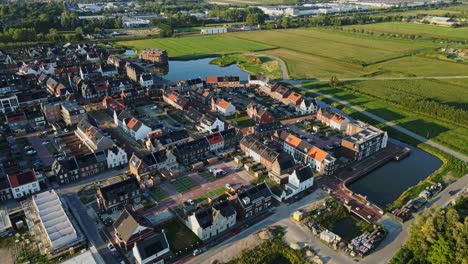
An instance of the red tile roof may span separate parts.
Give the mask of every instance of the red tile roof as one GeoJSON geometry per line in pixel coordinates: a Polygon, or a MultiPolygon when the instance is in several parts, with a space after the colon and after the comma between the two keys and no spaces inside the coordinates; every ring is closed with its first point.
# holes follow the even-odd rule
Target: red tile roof
{"type": "Polygon", "coordinates": [[[36,177],[34,171],[31,170],[31,171],[24,172],[16,175],[10,175],[9,178],[10,184],[12,188],[14,188],[36,181],[36,177]]]}
{"type": "Polygon", "coordinates": [[[216,133],[212,134],[211,134],[206,137],[210,145],[212,145],[223,142],[224,140],[219,132],[216,133]]]}
{"type": "Polygon", "coordinates": [[[320,148],[314,147],[308,152],[308,156],[309,156],[318,161],[321,162],[327,157],[328,153],[320,148]]]}
{"type": "Polygon", "coordinates": [[[127,127],[131,129],[138,123],[138,120],[135,118],[133,118],[128,122],[127,127]]]}
{"type": "Polygon", "coordinates": [[[206,83],[216,83],[218,82],[218,78],[215,76],[209,76],[207,77],[206,78],[206,83]]]}
{"type": "Polygon", "coordinates": [[[219,107],[223,109],[226,109],[230,104],[231,103],[227,101],[223,99],[224,100],[221,100],[218,104],[219,107]]]}

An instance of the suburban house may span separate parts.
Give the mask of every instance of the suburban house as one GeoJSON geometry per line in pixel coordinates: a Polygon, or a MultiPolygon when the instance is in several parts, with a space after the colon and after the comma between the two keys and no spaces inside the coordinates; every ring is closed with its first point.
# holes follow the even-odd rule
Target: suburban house
{"type": "Polygon", "coordinates": [[[274,122],[274,118],[272,114],[267,108],[257,104],[258,103],[251,102],[247,107],[246,111],[249,118],[256,122],[258,124],[274,122]]]}
{"type": "Polygon", "coordinates": [[[120,127],[123,131],[130,135],[137,141],[145,139],[147,136],[152,130],[152,129],[144,124],[140,121],[134,117],[127,117],[128,115],[127,114],[123,114],[119,116],[115,110],[114,115],[114,123],[120,127]]]}
{"type": "Polygon", "coordinates": [[[321,174],[327,175],[331,175],[335,171],[336,165],[336,158],[327,152],[319,148],[314,146],[307,154],[307,160],[308,164],[311,164],[315,171],[321,174]]]}
{"type": "Polygon", "coordinates": [[[125,64],[125,68],[126,72],[128,78],[135,82],[138,82],[141,74],[145,73],[145,72],[144,68],[139,65],[138,65],[134,63],[128,62],[125,64]]]}
{"type": "Polygon", "coordinates": [[[154,84],[153,77],[151,74],[141,74],[140,77],[139,82],[142,87],[149,87],[153,85],[154,84]]]}
{"type": "Polygon", "coordinates": [[[318,109],[318,104],[316,100],[317,99],[313,99],[305,98],[299,105],[297,108],[298,112],[305,115],[306,114],[313,114],[317,113],[318,109]]]}
{"type": "Polygon", "coordinates": [[[243,138],[240,142],[240,147],[243,152],[248,156],[253,158],[253,160],[262,164],[269,170],[271,170],[274,162],[275,162],[276,158],[279,154],[279,153],[272,149],[266,146],[261,142],[256,139],[253,135],[248,135],[243,138]]]}
{"type": "Polygon", "coordinates": [[[163,94],[163,101],[167,103],[177,109],[182,110],[187,110],[192,106],[192,102],[184,96],[180,95],[178,92],[174,91],[169,94],[163,94]]]}
{"type": "Polygon", "coordinates": [[[218,100],[212,99],[213,101],[213,110],[223,115],[224,116],[231,116],[235,114],[236,112],[236,108],[233,104],[229,102],[224,99],[216,99],[218,100]]]}
{"type": "Polygon", "coordinates": [[[136,242],[132,250],[134,259],[136,264],[150,264],[157,263],[164,264],[164,260],[172,256],[167,238],[164,232],[162,233],[156,233],[140,241],[136,242]]]}
{"type": "Polygon", "coordinates": [[[349,119],[340,114],[336,114],[330,119],[329,126],[332,128],[336,130],[343,131],[347,130],[346,129],[347,124],[349,123],[349,119]]]}
{"type": "Polygon", "coordinates": [[[113,76],[118,75],[118,72],[117,68],[113,65],[109,64],[105,64],[103,65],[99,65],[97,70],[101,75],[103,77],[109,77],[113,76]]]}
{"type": "Polygon", "coordinates": [[[71,182],[73,182],[79,179],[80,177],[80,173],[78,165],[74,157],[70,159],[59,160],[55,159],[51,167],[52,172],[53,171],[57,181],[61,184],[67,184],[71,182]]]}
{"type": "Polygon", "coordinates": [[[238,219],[244,220],[252,218],[266,212],[270,208],[272,204],[272,193],[270,189],[266,183],[262,182],[260,184],[248,187],[247,189],[241,190],[238,194],[234,204],[238,214],[238,219]]]}
{"type": "Polygon", "coordinates": [[[283,152],[278,155],[277,156],[275,160],[272,164],[271,169],[269,172],[269,177],[273,180],[279,184],[284,184],[286,183],[288,179],[288,175],[294,170],[296,166],[295,162],[293,158],[290,154],[283,152]]]}
{"type": "Polygon", "coordinates": [[[220,132],[225,130],[225,123],[216,116],[211,115],[207,115],[198,123],[197,128],[200,132],[205,133],[209,133],[220,132]]]}
{"type": "Polygon", "coordinates": [[[112,184],[102,187],[97,188],[97,203],[100,208],[109,212],[119,210],[123,208],[128,204],[139,204],[141,201],[141,195],[139,185],[135,178],[132,177],[125,180],[112,184]]]}
{"type": "Polygon", "coordinates": [[[292,92],[288,95],[287,99],[289,102],[289,104],[295,107],[299,106],[304,100],[304,96],[303,95],[296,92],[292,92]]]}
{"type": "Polygon", "coordinates": [[[343,155],[351,160],[355,161],[359,161],[377,152],[382,149],[386,148],[388,139],[388,133],[375,127],[362,122],[352,122],[347,124],[346,132],[347,136],[341,140],[341,150],[343,155]]]}
{"type": "Polygon", "coordinates": [[[18,111],[16,112],[10,112],[5,115],[6,121],[7,124],[11,131],[16,132],[24,132],[25,130],[28,126],[28,121],[26,116],[23,111],[18,111]]]}
{"type": "Polygon", "coordinates": [[[210,76],[206,77],[206,84],[221,88],[234,88],[243,87],[241,86],[240,77],[238,76],[222,76],[216,77],[218,76],[210,76]]]}
{"type": "Polygon", "coordinates": [[[190,140],[190,136],[187,131],[187,130],[183,129],[183,130],[172,131],[172,132],[159,135],[160,136],[152,136],[154,137],[148,136],[148,137],[145,143],[146,148],[151,151],[157,151],[165,148],[169,148],[186,142],[190,140]]]}
{"type": "Polygon", "coordinates": [[[16,95],[6,95],[8,96],[4,96],[0,97],[0,112],[4,113],[13,111],[19,107],[19,103],[18,99],[16,95]]]}
{"type": "Polygon", "coordinates": [[[293,197],[302,192],[312,187],[314,182],[314,178],[313,169],[310,164],[296,169],[290,174],[288,178],[288,182],[284,185],[282,189],[278,188],[279,192],[272,190],[273,196],[278,202],[282,202],[293,197]]]}
{"type": "Polygon", "coordinates": [[[240,130],[235,128],[229,128],[229,129],[219,132],[223,138],[224,144],[223,148],[225,149],[234,148],[238,146],[240,141],[243,137],[243,136],[240,130]]]}
{"type": "Polygon", "coordinates": [[[127,154],[124,149],[116,146],[114,146],[104,151],[106,154],[108,168],[113,168],[124,165],[128,163],[128,159],[127,154]]]}
{"type": "Polygon", "coordinates": [[[124,209],[113,225],[115,233],[115,241],[119,244],[121,248],[128,251],[132,249],[135,243],[138,243],[149,237],[154,233],[152,228],[143,225],[137,222],[137,221],[131,214],[128,210],[124,209]]]}
{"type": "Polygon", "coordinates": [[[206,138],[203,137],[198,139],[181,144],[176,146],[174,150],[174,153],[180,163],[187,165],[196,162],[205,157],[207,157],[210,152],[210,145],[206,138]]]}
{"type": "Polygon", "coordinates": [[[209,143],[210,147],[210,151],[216,152],[216,151],[224,149],[224,140],[220,132],[216,132],[207,136],[206,137],[206,138],[209,143]]]}
{"type": "Polygon", "coordinates": [[[75,131],[75,133],[78,137],[92,152],[96,152],[106,150],[112,147],[114,143],[111,139],[105,136],[104,135],[101,130],[92,124],[90,122],[87,118],[80,120],[75,131]]]}
{"type": "Polygon", "coordinates": [[[66,125],[72,126],[78,124],[80,121],[86,117],[86,110],[75,102],[69,101],[64,101],[66,102],[62,102],[61,107],[62,120],[64,121],[66,125]]]}
{"type": "Polygon", "coordinates": [[[84,178],[94,176],[104,171],[108,168],[107,163],[107,158],[103,150],[100,152],[95,152],[83,155],[77,156],[76,155],[75,159],[78,165],[80,172],[80,177],[84,178]]]}
{"type": "Polygon", "coordinates": [[[134,153],[133,153],[129,161],[129,170],[136,178],[141,185],[145,187],[150,187],[154,186],[154,184],[159,182],[159,177],[157,176],[158,172],[157,162],[155,158],[152,153],[142,156],[141,157],[134,153]]]}
{"type": "Polygon", "coordinates": [[[233,227],[236,223],[236,219],[237,213],[235,209],[228,200],[226,200],[207,208],[201,209],[188,216],[185,221],[186,226],[201,239],[205,241],[218,235],[228,230],[233,227]]]}
{"type": "Polygon", "coordinates": [[[146,95],[143,91],[139,91],[135,88],[129,88],[131,89],[122,90],[120,93],[120,98],[124,103],[124,104],[128,105],[133,103],[137,103],[145,99],[146,95]]]}
{"type": "Polygon", "coordinates": [[[8,178],[10,185],[13,198],[18,199],[40,191],[39,183],[34,170],[28,170],[28,171],[16,173],[14,174],[8,175],[8,178]]]}

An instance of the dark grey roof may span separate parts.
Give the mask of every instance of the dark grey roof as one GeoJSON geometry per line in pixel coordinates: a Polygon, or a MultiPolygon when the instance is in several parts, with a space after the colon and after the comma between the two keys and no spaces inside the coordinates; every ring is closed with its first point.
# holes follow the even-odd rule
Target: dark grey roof
{"type": "Polygon", "coordinates": [[[204,229],[212,225],[213,223],[213,209],[212,207],[208,207],[210,208],[203,209],[195,212],[195,216],[201,228],[202,227],[204,229]]]}
{"type": "Polygon", "coordinates": [[[285,171],[295,167],[295,165],[294,158],[289,154],[285,153],[281,153],[277,156],[276,163],[277,161],[281,171],[285,171]]]}
{"type": "Polygon", "coordinates": [[[249,206],[255,201],[259,199],[264,199],[270,197],[272,195],[271,191],[265,182],[260,183],[260,184],[252,186],[251,187],[244,190],[238,194],[238,199],[243,207],[247,207],[249,206]]]}
{"type": "Polygon", "coordinates": [[[136,245],[137,248],[141,258],[143,260],[156,254],[157,254],[162,251],[169,248],[166,238],[164,233],[157,233],[159,234],[154,234],[141,241],[137,242],[136,245]]]}
{"type": "Polygon", "coordinates": [[[228,200],[226,200],[214,205],[213,204],[213,209],[214,209],[219,212],[219,213],[225,217],[229,217],[236,214],[236,212],[234,208],[230,203],[228,200]]]}
{"type": "Polygon", "coordinates": [[[140,225],[130,213],[129,213],[125,208],[117,219],[114,224],[114,227],[119,234],[122,239],[122,240],[127,241],[131,238],[135,231],[140,225]]]}
{"type": "Polygon", "coordinates": [[[104,199],[108,200],[111,199],[116,199],[121,196],[131,193],[131,192],[139,189],[139,185],[136,179],[137,178],[132,177],[125,180],[100,188],[102,194],[104,199]]]}
{"type": "Polygon", "coordinates": [[[299,181],[299,182],[303,182],[313,177],[313,170],[310,165],[300,168],[295,170],[296,175],[299,181]]]}
{"type": "Polygon", "coordinates": [[[157,139],[163,146],[169,144],[188,138],[189,138],[189,135],[187,131],[185,130],[177,130],[179,131],[174,131],[170,133],[163,135],[157,138],[157,139]]]}

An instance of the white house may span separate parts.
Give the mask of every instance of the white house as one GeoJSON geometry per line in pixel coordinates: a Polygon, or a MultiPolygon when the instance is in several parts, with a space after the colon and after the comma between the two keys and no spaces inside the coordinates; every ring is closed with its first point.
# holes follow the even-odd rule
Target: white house
{"type": "Polygon", "coordinates": [[[151,74],[141,74],[140,77],[139,82],[142,87],[149,87],[153,85],[154,83],[153,78],[151,74]]]}
{"type": "Polygon", "coordinates": [[[123,118],[119,118],[119,117],[115,111],[114,113],[114,122],[116,122],[121,128],[124,131],[130,135],[137,141],[145,139],[147,136],[152,130],[151,128],[147,126],[137,119],[133,117],[123,118]]]}
{"type": "Polygon", "coordinates": [[[313,114],[317,112],[318,110],[318,105],[315,99],[306,99],[301,102],[301,103],[297,108],[298,112],[299,112],[302,114],[313,114]]]}
{"type": "Polygon", "coordinates": [[[206,117],[202,119],[197,127],[199,131],[205,133],[209,133],[220,132],[225,130],[225,126],[224,122],[217,117],[207,116],[206,117]]]}
{"type": "Polygon", "coordinates": [[[233,206],[227,200],[220,203],[216,204],[211,207],[199,210],[192,214],[187,217],[185,222],[186,226],[202,240],[207,240],[226,231],[231,228],[236,224],[236,219],[237,213],[233,206]]]}
{"type": "Polygon", "coordinates": [[[127,154],[124,149],[123,149],[119,147],[115,146],[111,148],[110,148],[105,151],[106,152],[106,156],[108,168],[113,168],[118,166],[123,165],[128,163],[128,159],[127,154]]]}
{"type": "Polygon", "coordinates": [[[280,194],[273,193],[273,197],[280,202],[290,198],[312,187],[314,182],[314,175],[312,165],[308,165],[303,167],[296,169],[289,175],[288,179],[288,183],[284,185],[284,188],[280,194]]]}
{"type": "Polygon", "coordinates": [[[231,116],[235,114],[236,112],[236,107],[231,103],[223,99],[216,104],[217,113],[218,112],[224,116],[231,116]]]}
{"type": "Polygon", "coordinates": [[[117,69],[114,65],[108,64],[104,64],[106,65],[100,65],[98,69],[98,71],[101,75],[103,77],[108,77],[118,75],[118,73],[117,69]]]}
{"type": "Polygon", "coordinates": [[[222,149],[224,149],[224,140],[222,136],[219,132],[217,132],[206,136],[206,138],[210,145],[210,151],[216,151],[222,149]]]}
{"type": "Polygon", "coordinates": [[[16,199],[35,193],[40,191],[40,187],[34,170],[30,170],[22,173],[12,175],[8,175],[8,178],[13,196],[16,199]]]}
{"type": "Polygon", "coordinates": [[[141,241],[136,242],[132,250],[134,259],[136,264],[145,264],[149,263],[164,264],[164,258],[170,255],[170,250],[168,241],[164,232],[160,234],[154,234],[141,241]]]}
{"type": "Polygon", "coordinates": [[[334,129],[337,130],[341,131],[345,131],[348,123],[349,123],[349,119],[344,116],[339,114],[335,114],[330,120],[329,126],[334,129]]]}

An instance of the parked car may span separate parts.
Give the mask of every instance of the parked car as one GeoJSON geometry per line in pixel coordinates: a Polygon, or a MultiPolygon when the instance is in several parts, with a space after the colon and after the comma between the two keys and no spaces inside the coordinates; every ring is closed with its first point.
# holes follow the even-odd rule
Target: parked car
{"type": "Polygon", "coordinates": [[[46,140],[42,142],[42,145],[46,145],[50,143],[50,140],[46,140]]]}
{"type": "Polygon", "coordinates": [[[30,151],[29,149],[26,153],[29,155],[33,155],[37,153],[37,151],[32,149],[30,151]]]}
{"type": "Polygon", "coordinates": [[[241,228],[237,227],[235,228],[231,231],[232,236],[233,235],[238,235],[236,234],[240,233],[240,229],[241,228]]]}
{"type": "Polygon", "coordinates": [[[195,256],[196,256],[202,253],[203,252],[199,249],[195,249],[195,251],[194,249],[192,255],[195,256]]]}
{"type": "Polygon", "coordinates": [[[451,195],[457,194],[455,193],[458,191],[454,190],[451,190],[448,192],[450,196],[451,195]]]}
{"type": "Polygon", "coordinates": [[[108,245],[108,249],[112,252],[116,252],[117,250],[116,249],[112,243],[109,243],[108,245]]]}

